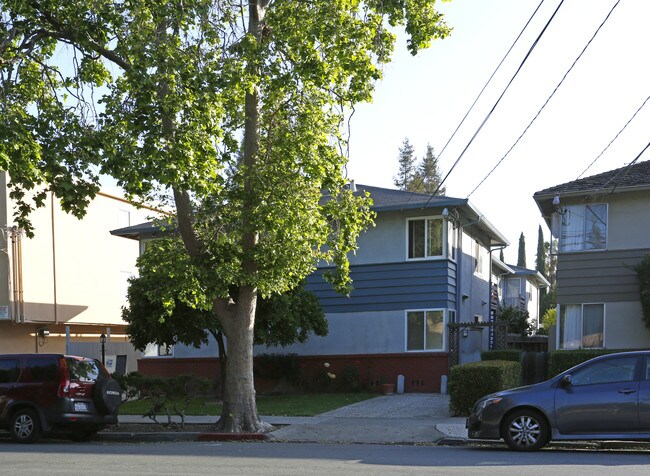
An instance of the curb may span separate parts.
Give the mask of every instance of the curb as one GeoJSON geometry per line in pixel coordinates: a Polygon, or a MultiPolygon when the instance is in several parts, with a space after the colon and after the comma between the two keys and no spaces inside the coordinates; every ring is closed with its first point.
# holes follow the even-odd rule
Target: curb
{"type": "Polygon", "coordinates": [[[209,433],[187,432],[108,432],[106,433],[98,433],[95,439],[102,441],[135,442],[166,442],[189,441],[198,441],[202,442],[213,441],[264,441],[271,440],[267,434],[251,433],[242,433],[238,434],[228,433],[209,433]]]}

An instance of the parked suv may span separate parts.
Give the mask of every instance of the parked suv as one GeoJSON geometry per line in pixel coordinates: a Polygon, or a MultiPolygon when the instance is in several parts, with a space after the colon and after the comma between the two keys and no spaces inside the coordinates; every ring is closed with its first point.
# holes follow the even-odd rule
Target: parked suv
{"type": "Polygon", "coordinates": [[[117,423],[117,410],[121,400],[121,388],[100,362],[94,359],[56,354],[0,354],[0,428],[8,429],[15,440],[22,443],[31,443],[37,441],[43,433],[58,432],[66,432],[76,441],[86,440],[108,425],[117,423]]]}

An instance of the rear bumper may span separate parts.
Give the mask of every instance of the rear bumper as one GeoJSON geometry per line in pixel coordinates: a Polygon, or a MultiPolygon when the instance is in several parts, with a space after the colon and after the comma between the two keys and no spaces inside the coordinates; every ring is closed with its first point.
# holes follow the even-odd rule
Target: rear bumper
{"type": "Polygon", "coordinates": [[[110,425],[114,425],[118,423],[117,414],[104,415],[72,413],[64,413],[48,419],[48,423],[51,428],[58,429],[77,429],[81,428],[98,429],[103,428],[110,425]]]}

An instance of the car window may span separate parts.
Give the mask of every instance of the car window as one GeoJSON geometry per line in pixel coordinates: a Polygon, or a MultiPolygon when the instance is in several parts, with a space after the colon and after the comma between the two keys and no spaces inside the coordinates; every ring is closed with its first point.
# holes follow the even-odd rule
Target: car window
{"type": "Polygon", "coordinates": [[[36,358],[31,358],[27,359],[27,368],[32,382],[52,382],[57,380],[56,376],[57,370],[57,363],[55,359],[46,357],[44,358],[38,357],[36,358]]]}
{"type": "Polygon", "coordinates": [[[77,380],[87,382],[93,382],[97,381],[100,374],[100,369],[96,362],[92,360],[82,360],[71,358],[66,358],[69,373],[72,380],[77,380]]]}
{"type": "Polygon", "coordinates": [[[623,382],[634,380],[635,370],[637,359],[636,355],[629,357],[608,359],[599,361],[575,371],[571,375],[571,384],[575,386],[604,383],[623,382]]]}
{"type": "Polygon", "coordinates": [[[644,373],[645,377],[646,380],[650,380],[650,356],[649,356],[645,358],[645,362],[646,368],[644,373]]]}
{"type": "Polygon", "coordinates": [[[0,384],[7,383],[12,383],[17,382],[20,373],[19,368],[20,368],[18,359],[0,359],[0,384]]]}

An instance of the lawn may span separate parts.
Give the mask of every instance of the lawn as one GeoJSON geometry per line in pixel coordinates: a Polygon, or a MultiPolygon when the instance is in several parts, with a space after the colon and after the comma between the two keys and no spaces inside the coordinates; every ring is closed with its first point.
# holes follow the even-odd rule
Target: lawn
{"type": "MultiPolygon", "coordinates": [[[[261,395],[257,397],[257,407],[259,415],[290,416],[313,416],[364,400],[377,397],[378,393],[320,393],[314,394],[261,395]]],[[[220,415],[222,407],[221,403],[209,398],[194,398],[185,411],[185,415],[220,415]]],[[[123,415],[142,415],[149,411],[151,404],[147,401],[132,401],[121,404],[119,413],[123,415]]]]}

